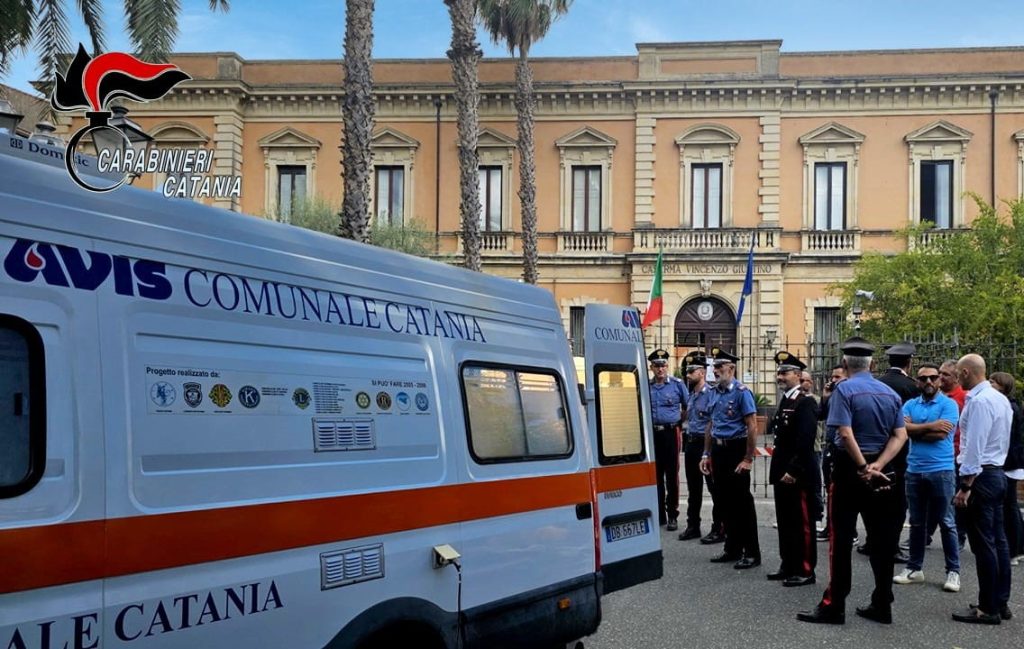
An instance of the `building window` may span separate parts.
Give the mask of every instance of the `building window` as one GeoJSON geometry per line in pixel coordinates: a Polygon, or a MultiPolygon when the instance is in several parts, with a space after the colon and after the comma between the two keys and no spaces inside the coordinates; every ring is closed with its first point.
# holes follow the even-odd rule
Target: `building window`
{"type": "Polygon", "coordinates": [[[692,211],[694,228],[720,228],[722,224],[722,163],[712,164],[695,164],[691,166],[692,174],[692,211]]]}
{"type": "Polygon", "coordinates": [[[932,221],[936,228],[947,229],[952,228],[953,200],[953,161],[948,160],[940,161],[922,161],[920,167],[920,221],[932,221]]]}
{"type": "Polygon", "coordinates": [[[579,357],[583,357],[585,353],[585,337],[584,318],[585,308],[581,306],[574,306],[570,308],[569,328],[572,351],[573,356],[579,357]]]}
{"type": "Polygon", "coordinates": [[[601,230],[601,166],[573,166],[572,198],[572,217],[573,231],[580,232],[596,232],[601,230]]]}
{"type": "Polygon", "coordinates": [[[481,204],[480,227],[481,231],[497,232],[502,230],[502,166],[484,166],[479,168],[479,192],[481,204]]]}
{"type": "Polygon", "coordinates": [[[388,225],[399,226],[404,225],[404,166],[376,166],[376,200],[377,222],[388,225]]]}
{"type": "Polygon", "coordinates": [[[836,163],[815,163],[815,199],[814,230],[846,230],[846,162],[836,163]]]}
{"type": "Polygon", "coordinates": [[[306,166],[278,166],[278,204],[277,209],[278,219],[288,223],[294,209],[300,206],[305,201],[306,193],[306,166]]]}
{"type": "Polygon", "coordinates": [[[811,360],[812,369],[816,371],[829,370],[838,360],[838,346],[841,322],[840,311],[839,307],[814,307],[814,325],[812,341],[811,360]]]}

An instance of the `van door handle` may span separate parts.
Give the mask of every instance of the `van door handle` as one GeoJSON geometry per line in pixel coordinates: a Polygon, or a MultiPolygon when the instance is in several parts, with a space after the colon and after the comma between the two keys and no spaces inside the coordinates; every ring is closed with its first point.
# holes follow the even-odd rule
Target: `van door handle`
{"type": "Polygon", "coordinates": [[[18,417],[23,416],[24,410],[24,394],[20,392],[13,394],[14,416],[18,417]]]}
{"type": "Polygon", "coordinates": [[[576,505],[576,515],[578,520],[584,520],[592,518],[592,505],[589,501],[585,503],[581,503],[576,505]]]}

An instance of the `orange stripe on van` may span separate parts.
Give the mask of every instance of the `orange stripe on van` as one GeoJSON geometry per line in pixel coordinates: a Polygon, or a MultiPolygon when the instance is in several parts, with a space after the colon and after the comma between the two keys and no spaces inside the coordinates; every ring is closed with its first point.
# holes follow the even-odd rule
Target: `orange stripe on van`
{"type": "Polygon", "coordinates": [[[580,473],[306,500],[13,529],[0,531],[0,557],[8,558],[0,574],[0,593],[5,593],[241,557],[479,519],[591,502],[589,474],[580,473]]]}
{"type": "Polygon", "coordinates": [[[595,475],[596,489],[598,493],[644,487],[656,484],[655,466],[653,462],[616,465],[592,469],[595,475]]]}

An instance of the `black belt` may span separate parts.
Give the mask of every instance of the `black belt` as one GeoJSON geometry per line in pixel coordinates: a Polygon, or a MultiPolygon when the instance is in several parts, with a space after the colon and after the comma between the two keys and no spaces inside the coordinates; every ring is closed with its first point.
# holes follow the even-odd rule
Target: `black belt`
{"type": "Polygon", "coordinates": [[[1004,469],[1004,465],[982,465],[981,467],[984,471],[984,469],[995,470],[1002,470],[1004,469]]]}
{"type": "Polygon", "coordinates": [[[662,431],[671,429],[675,429],[678,425],[678,423],[674,424],[670,424],[666,425],[660,424],[654,424],[654,431],[662,431]]]}
{"type": "Polygon", "coordinates": [[[721,438],[713,437],[712,439],[713,443],[717,446],[726,446],[733,443],[737,442],[741,442],[746,445],[747,436],[743,436],[741,437],[721,438]]]}

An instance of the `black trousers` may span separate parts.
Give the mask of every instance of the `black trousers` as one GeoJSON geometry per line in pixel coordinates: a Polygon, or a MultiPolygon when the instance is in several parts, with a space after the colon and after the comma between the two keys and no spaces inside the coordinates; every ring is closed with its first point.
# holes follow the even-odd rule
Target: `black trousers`
{"type": "Polygon", "coordinates": [[[746,453],[746,438],[729,441],[722,445],[712,444],[712,473],[717,495],[723,515],[723,520],[726,536],[724,552],[733,555],[742,555],[760,560],[761,556],[757,532],[757,525],[754,501],[750,489],[750,472],[736,473],[736,467],[743,459],[746,453]]]}
{"type": "Polygon", "coordinates": [[[703,488],[705,484],[712,499],[712,529],[722,529],[721,508],[715,490],[715,484],[712,476],[706,476],[701,473],[699,466],[704,449],[704,435],[687,435],[684,450],[684,468],[688,492],[687,513],[687,525],[696,528],[700,527],[703,496],[703,488]]]}
{"type": "Polygon", "coordinates": [[[659,511],[659,521],[662,525],[668,520],[677,519],[679,514],[679,440],[676,426],[662,427],[656,425],[654,434],[655,457],[659,511]]]}
{"type": "Polygon", "coordinates": [[[774,486],[774,499],[776,508],[781,566],[780,571],[787,576],[810,576],[814,574],[817,561],[817,545],[815,525],[816,501],[815,488],[799,484],[790,485],[777,482],[774,486]]]}
{"type": "Polygon", "coordinates": [[[1005,532],[1003,519],[1006,478],[1002,468],[986,468],[974,479],[966,510],[967,531],[972,551],[975,555],[979,587],[978,607],[987,614],[998,614],[1002,607],[1006,606],[1010,595],[1011,579],[1010,555],[1005,532]]]}
{"type": "MultiPolygon", "coordinates": [[[[852,543],[856,530],[857,515],[862,516],[869,539],[869,556],[875,584],[870,602],[883,609],[889,609],[893,600],[892,582],[894,570],[894,555],[898,546],[906,500],[904,474],[900,466],[888,490],[876,491],[859,476],[852,460],[844,451],[837,449],[834,454],[829,499],[829,518],[831,522],[829,541],[829,582],[821,601],[822,606],[844,612],[846,599],[850,595],[852,575],[852,543]]],[[[878,454],[864,454],[869,463],[877,459],[878,454]]],[[[885,470],[892,470],[892,463],[885,470]]]]}

